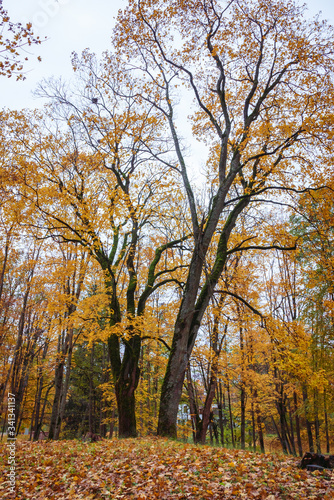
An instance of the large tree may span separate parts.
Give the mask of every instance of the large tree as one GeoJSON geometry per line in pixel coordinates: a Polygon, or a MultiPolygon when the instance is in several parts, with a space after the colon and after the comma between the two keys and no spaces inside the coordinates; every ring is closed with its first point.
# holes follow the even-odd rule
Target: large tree
{"type": "MultiPolygon", "coordinates": [[[[103,277],[108,304],[108,347],[119,415],[119,435],[123,437],[136,436],[135,394],[140,374],[139,364],[143,333],[141,326],[147,302],[156,289],[176,280],[173,274],[179,267],[177,260],[160,258],[169,254],[171,248],[181,245],[186,236],[182,223],[167,230],[160,214],[167,213],[169,202],[178,191],[176,182],[168,165],[162,170],[150,150],[160,148],[160,154],[166,153],[166,143],[157,135],[162,126],[152,107],[143,106],[131,90],[133,80],[121,72],[116,60],[107,54],[99,66],[94,56],[86,51],[81,58],[75,56],[72,64],[83,84],[80,91],[72,92],[55,82],[42,85],[39,91],[52,100],[49,116],[39,117],[20,117],[20,123],[25,123],[24,127],[18,124],[17,115],[10,116],[7,123],[12,135],[15,161],[13,171],[19,182],[21,195],[32,210],[32,224],[45,229],[47,235],[60,241],[80,244],[98,264],[103,277]],[[154,249],[148,264],[144,249],[152,244],[154,249]]],[[[56,416],[56,412],[52,418],[52,434],[56,416]]],[[[65,369],[60,362],[61,373],[65,369]]],[[[170,221],[175,219],[171,214],[170,221]]]]}
{"type": "Polygon", "coordinates": [[[174,335],[161,395],[158,434],[175,436],[178,409],[186,370],[203,316],[228,257],[233,252],[254,248],[291,247],[291,242],[270,240],[254,223],[251,233],[235,247],[230,243],[230,237],[242,212],[248,207],[252,213],[265,219],[264,202],[282,202],[283,192],[292,192],[314,187],[324,181],[319,165],[324,163],[330,145],[329,129],[333,119],[333,29],[318,20],[307,21],[303,16],[305,9],[288,0],[206,0],[182,1],[130,0],[127,8],[119,14],[115,34],[115,43],[124,62],[136,70],[139,97],[158,110],[168,126],[174,145],[176,156],[173,166],[182,179],[193,233],[190,265],[174,329],[174,335]],[[206,205],[198,201],[195,190],[191,183],[189,171],[193,167],[194,157],[189,158],[180,135],[185,123],[183,115],[181,125],[177,126],[177,101],[188,99],[192,98],[190,108],[193,139],[203,140],[209,150],[207,165],[206,205]],[[214,256],[212,266],[208,265],[208,254],[214,256]]]}

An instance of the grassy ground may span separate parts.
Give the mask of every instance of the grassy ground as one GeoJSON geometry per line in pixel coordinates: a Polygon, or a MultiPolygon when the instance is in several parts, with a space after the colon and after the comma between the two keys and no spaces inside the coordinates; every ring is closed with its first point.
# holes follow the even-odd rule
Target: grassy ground
{"type": "Polygon", "coordinates": [[[106,440],[96,443],[83,443],[79,441],[37,442],[18,441],[16,448],[16,495],[10,494],[8,479],[8,449],[5,443],[0,446],[1,455],[0,468],[3,481],[0,486],[0,498],[55,500],[70,499],[139,499],[143,500],[154,499],[222,499],[263,499],[334,500],[334,472],[308,472],[297,469],[297,459],[276,454],[261,454],[238,450],[230,450],[187,444],[155,438],[122,440],[106,440]]]}

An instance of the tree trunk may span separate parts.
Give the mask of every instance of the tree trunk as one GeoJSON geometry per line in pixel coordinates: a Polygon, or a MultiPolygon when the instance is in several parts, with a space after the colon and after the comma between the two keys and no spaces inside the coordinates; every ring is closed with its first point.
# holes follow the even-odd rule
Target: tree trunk
{"type": "Polygon", "coordinates": [[[309,451],[313,453],[314,451],[314,445],[312,431],[311,422],[309,421],[308,414],[308,406],[307,408],[308,400],[307,390],[306,386],[303,386],[302,392],[303,396],[304,407],[306,423],[307,432],[309,445],[309,451]]]}
{"type": "Polygon", "coordinates": [[[63,380],[64,362],[61,356],[58,360],[57,365],[55,371],[55,391],[50,422],[49,430],[49,434],[48,436],[50,440],[55,439],[56,429],[59,413],[59,408],[60,400],[62,389],[63,380]]]}
{"type": "Polygon", "coordinates": [[[324,391],[324,409],[325,425],[326,443],[326,453],[330,454],[330,447],[329,434],[328,421],[327,406],[326,391],[324,391]]]}
{"type": "Polygon", "coordinates": [[[135,391],[138,385],[140,373],[139,360],[141,344],[141,340],[139,336],[135,335],[129,340],[128,344],[125,348],[124,354],[119,374],[115,383],[115,389],[119,420],[119,438],[137,437],[135,405],[135,391]]]}
{"type": "MultiPolygon", "coordinates": [[[[225,446],[224,427],[223,405],[222,396],[222,385],[220,379],[219,382],[217,389],[217,399],[218,409],[219,423],[219,427],[221,435],[221,442],[222,446],[225,446]]],[[[225,400],[224,402],[224,410],[225,408],[225,400]]]]}
{"type": "Polygon", "coordinates": [[[251,404],[251,408],[252,424],[252,434],[253,450],[255,453],[256,449],[256,438],[255,421],[254,403],[252,400],[251,404]]]}
{"type": "Polygon", "coordinates": [[[189,364],[187,371],[187,387],[189,402],[191,421],[192,426],[193,440],[196,444],[197,434],[198,430],[200,421],[198,409],[195,394],[191,376],[191,369],[189,364]]]}
{"type": "Polygon", "coordinates": [[[135,406],[134,386],[132,385],[120,384],[116,389],[116,393],[117,403],[119,418],[119,438],[137,437],[135,406]]]}
{"type": "Polygon", "coordinates": [[[280,423],[280,427],[281,431],[280,434],[279,434],[283,452],[286,454],[288,453],[288,448],[289,444],[287,439],[286,428],[285,410],[284,399],[284,391],[283,384],[280,384],[279,390],[277,391],[279,394],[278,399],[276,402],[276,406],[278,411],[280,423]]]}
{"type": "Polygon", "coordinates": [[[183,326],[180,320],[178,324],[173,339],[171,351],[167,366],[166,372],[162,386],[161,393],[160,407],[158,423],[158,435],[162,436],[177,437],[177,418],[179,403],[181,398],[184,379],[186,371],[189,361],[189,357],[187,349],[188,331],[190,325],[186,325],[190,320],[190,310],[189,313],[189,318],[185,320],[186,324],[183,326]]]}
{"type": "Polygon", "coordinates": [[[257,389],[255,389],[253,394],[254,396],[254,400],[256,419],[260,448],[262,453],[265,453],[264,439],[263,432],[263,425],[261,413],[259,404],[258,399],[257,389]]]}
{"type": "Polygon", "coordinates": [[[295,444],[294,430],[293,423],[293,417],[290,402],[289,403],[289,412],[290,426],[291,440],[291,444],[294,456],[297,456],[295,444]]]}
{"type": "Polygon", "coordinates": [[[242,198],[230,213],[220,234],[214,263],[211,271],[199,293],[200,282],[206,255],[223,207],[224,191],[228,192],[230,179],[220,191],[219,197],[214,200],[212,209],[210,213],[210,218],[202,234],[198,236],[189,268],[188,275],[178,315],[175,323],[173,340],[165,375],[162,386],[158,427],[158,436],[177,437],[177,420],[178,408],[182,393],[183,384],[186,371],[202,319],[226,263],[227,255],[227,243],[239,215],[249,203],[249,197],[242,198]]]}
{"type": "Polygon", "coordinates": [[[60,436],[61,428],[62,423],[64,418],[66,404],[66,400],[68,392],[70,380],[71,366],[72,359],[73,341],[73,331],[71,328],[68,344],[68,351],[66,365],[66,371],[65,380],[62,387],[59,405],[59,410],[54,439],[58,440],[60,436]]]}
{"type": "Polygon", "coordinates": [[[319,415],[318,408],[319,402],[318,393],[317,389],[314,389],[314,406],[315,426],[315,431],[316,443],[317,453],[321,455],[321,448],[320,429],[319,415]]]}
{"type": "Polygon", "coordinates": [[[89,385],[89,412],[88,416],[89,428],[89,433],[94,434],[95,434],[94,409],[93,411],[94,391],[94,386],[93,382],[94,372],[94,342],[91,347],[90,360],[90,364],[89,385]]]}
{"type": "Polygon", "coordinates": [[[240,393],[240,407],[241,411],[240,418],[241,416],[240,427],[240,443],[241,449],[245,449],[245,419],[246,401],[246,397],[244,383],[242,382],[240,393]]]}
{"type": "Polygon", "coordinates": [[[285,447],[286,450],[286,444],[282,438],[281,434],[273,416],[271,416],[272,421],[274,425],[276,432],[282,446],[283,452],[285,447]]]}
{"type": "MultiPolygon", "coordinates": [[[[245,425],[246,403],[245,376],[245,360],[244,337],[244,332],[242,326],[239,329],[239,335],[241,358],[241,373],[240,396],[240,443],[241,449],[245,449],[245,425]]],[[[241,313],[240,308],[238,303],[237,308],[239,319],[241,322],[241,313]]]]}
{"type": "Polygon", "coordinates": [[[263,453],[265,453],[264,439],[263,432],[262,423],[262,419],[259,407],[260,406],[256,405],[257,421],[257,425],[258,429],[259,441],[262,454],[263,453]]]}
{"type": "Polygon", "coordinates": [[[300,421],[298,413],[298,407],[297,394],[294,390],[294,410],[295,416],[296,430],[296,434],[298,449],[299,456],[301,457],[303,456],[303,452],[301,439],[300,428],[300,421]]]}
{"type": "Polygon", "coordinates": [[[35,439],[35,435],[39,435],[39,431],[38,426],[40,418],[41,399],[43,386],[43,376],[40,372],[37,381],[37,389],[35,399],[34,417],[31,422],[31,431],[30,435],[31,435],[30,439],[36,440],[39,438],[35,439]]]}
{"type": "Polygon", "coordinates": [[[233,449],[235,447],[235,443],[233,427],[233,420],[231,402],[230,393],[229,382],[227,378],[227,389],[228,399],[229,413],[230,423],[231,437],[233,449]]]}
{"type": "Polygon", "coordinates": [[[54,384],[54,382],[52,382],[49,386],[46,392],[44,399],[43,407],[38,422],[36,422],[35,428],[34,430],[33,441],[37,441],[39,438],[40,431],[42,427],[43,423],[44,416],[47,402],[49,393],[52,388],[54,384]]]}

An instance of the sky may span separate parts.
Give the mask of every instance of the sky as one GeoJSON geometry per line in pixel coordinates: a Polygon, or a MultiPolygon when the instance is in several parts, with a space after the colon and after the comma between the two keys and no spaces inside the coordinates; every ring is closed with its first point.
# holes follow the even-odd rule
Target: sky
{"type": "MultiPolygon", "coordinates": [[[[1,78],[0,85],[0,109],[6,107],[12,109],[32,108],[42,106],[41,100],[33,97],[32,92],[43,78],[56,77],[62,76],[66,81],[72,77],[71,62],[71,53],[75,51],[81,53],[86,47],[99,55],[110,46],[110,38],[118,10],[126,6],[127,0],[3,0],[3,5],[7,10],[13,22],[32,22],[34,34],[47,39],[42,45],[32,47],[29,51],[30,59],[26,67],[26,81],[17,82],[13,77],[9,79],[1,78]],[[39,55],[43,58],[40,64],[36,59],[39,55]]],[[[334,0],[307,0],[306,2],[311,16],[322,10],[322,18],[328,19],[334,26],[334,0]]]]}

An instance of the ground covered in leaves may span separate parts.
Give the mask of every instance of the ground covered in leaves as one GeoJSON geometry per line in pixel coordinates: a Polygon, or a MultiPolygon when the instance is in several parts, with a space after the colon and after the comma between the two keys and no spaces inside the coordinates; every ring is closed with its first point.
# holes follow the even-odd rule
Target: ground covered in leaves
{"type": "Polygon", "coordinates": [[[1,444],[1,475],[4,480],[0,486],[0,498],[33,499],[113,499],[202,499],[248,499],[287,499],[309,500],[314,499],[329,500],[334,498],[334,472],[308,472],[297,468],[297,459],[278,455],[253,453],[240,450],[230,450],[187,444],[155,438],[105,441],[94,443],[83,443],[79,441],[40,442],[36,443],[18,441],[16,453],[17,464],[16,497],[9,493],[7,479],[8,466],[6,444],[1,444]]]}

